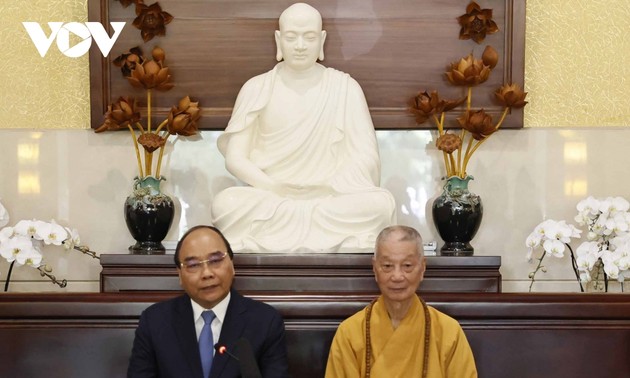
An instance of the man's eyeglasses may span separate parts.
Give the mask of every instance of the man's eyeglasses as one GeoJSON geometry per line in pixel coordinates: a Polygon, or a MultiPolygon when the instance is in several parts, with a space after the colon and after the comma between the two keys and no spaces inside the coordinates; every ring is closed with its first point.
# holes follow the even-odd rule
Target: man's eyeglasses
{"type": "Polygon", "coordinates": [[[208,259],[204,260],[190,259],[180,263],[180,267],[184,269],[189,273],[197,273],[201,271],[205,264],[212,269],[217,267],[221,265],[221,264],[228,254],[227,251],[223,253],[215,253],[210,255],[208,259]]]}

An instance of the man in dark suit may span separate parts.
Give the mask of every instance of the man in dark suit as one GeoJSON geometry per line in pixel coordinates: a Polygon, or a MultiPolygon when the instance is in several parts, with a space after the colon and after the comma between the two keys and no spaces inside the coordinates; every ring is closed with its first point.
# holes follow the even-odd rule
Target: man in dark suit
{"type": "Polygon", "coordinates": [[[249,344],[263,378],[288,377],[287,355],[283,320],[280,314],[271,306],[242,296],[231,288],[234,276],[233,254],[229,243],[217,228],[209,226],[196,226],[188,231],[178,243],[174,257],[178,272],[180,284],[187,294],[151,306],[142,313],[135,336],[127,377],[220,378],[242,377],[239,362],[232,356],[214,351],[213,346],[224,346],[229,353],[235,345],[244,350],[242,343],[249,344]]]}

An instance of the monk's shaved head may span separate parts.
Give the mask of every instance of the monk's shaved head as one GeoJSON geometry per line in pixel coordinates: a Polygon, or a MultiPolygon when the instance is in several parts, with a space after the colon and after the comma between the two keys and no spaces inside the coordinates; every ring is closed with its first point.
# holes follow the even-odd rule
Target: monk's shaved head
{"type": "Polygon", "coordinates": [[[421,258],[424,254],[423,243],[421,236],[418,231],[411,227],[400,225],[396,225],[385,228],[381,231],[377,237],[375,245],[375,256],[378,255],[379,247],[385,242],[389,240],[400,241],[408,241],[415,242],[417,251],[421,258]]]}

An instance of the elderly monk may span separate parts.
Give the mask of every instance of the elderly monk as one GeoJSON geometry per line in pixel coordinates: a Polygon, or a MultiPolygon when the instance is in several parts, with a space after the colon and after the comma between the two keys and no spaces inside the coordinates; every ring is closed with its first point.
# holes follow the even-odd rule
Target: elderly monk
{"type": "Polygon", "coordinates": [[[212,207],[213,222],[232,241],[235,251],[260,252],[370,252],[379,230],[395,222],[395,204],[392,194],[379,187],[380,163],[374,129],[364,95],[358,83],[347,74],[317,63],[324,58],[323,47],[326,36],[319,11],[306,4],[297,2],[280,15],[279,28],[275,33],[278,64],[270,71],[247,81],[238,95],[230,122],[218,141],[218,148],[225,158],[228,171],[248,185],[226,188],[215,197],[212,207]]]}
{"type": "Polygon", "coordinates": [[[386,377],[390,378],[425,377],[431,378],[442,377],[463,378],[478,377],[472,352],[462,329],[456,320],[427,305],[417,296],[416,291],[423,278],[426,265],[421,237],[415,229],[404,226],[393,226],[383,230],[377,238],[375,254],[372,261],[375,278],[381,292],[380,296],[367,307],[341,323],[331,345],[325,377],[330,378],[386,377]]]}

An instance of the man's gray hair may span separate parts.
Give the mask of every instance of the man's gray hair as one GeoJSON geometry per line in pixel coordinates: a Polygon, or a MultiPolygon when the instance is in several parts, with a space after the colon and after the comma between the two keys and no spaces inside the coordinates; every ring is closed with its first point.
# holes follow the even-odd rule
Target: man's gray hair
{"type": "Polygon", "coordinates": [[[379,248],[382,244],[384,242],[389,239],[395,235],[398,236],[395,240],[398,241],[410,241],[415,242],[418,254],[423,258],[424,253],[422,237],[417,230],[411,227],[402,225],[393,225],[395,226],[390,226],[382,230],[377,237],[375,245],[375,249],[374,256],[376,257],[378,253],[379,248]]]}

